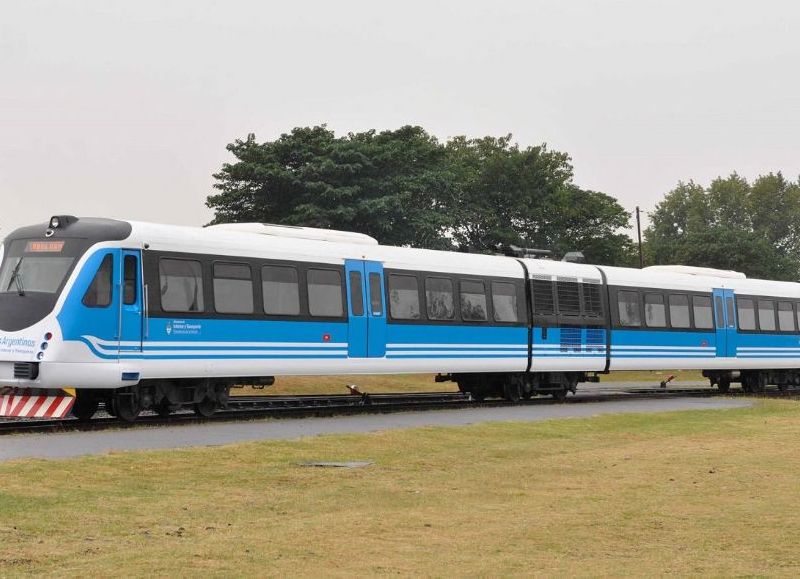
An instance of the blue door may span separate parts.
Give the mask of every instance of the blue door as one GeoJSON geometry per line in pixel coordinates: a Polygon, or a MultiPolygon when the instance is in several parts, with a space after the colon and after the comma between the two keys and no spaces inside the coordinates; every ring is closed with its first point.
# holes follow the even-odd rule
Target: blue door
{"type": "Polygon", "coordinates": [[[119,257],[120,266],[116,268],[117,276],[115,283],[115,294],[119,302],[119,331],[120,353],[131,352],[138,352],[142,351],[143,325],[143,310],[141,252],[137,250],[121,250],[119,257]]]}
{"type": "Polygon", "coordinates": [[[378,262],[355,260],[345,260],[345,267],[349,326],[348,339],[348,357],[381,357],[385,356],[386,336],[386,322],[383,273],[382,264],[378,262]]]}
{"type": "Polygon", "coordinates": [[[713,293],[716,333],[716,357],[736,357],[736,340],[737,336],[736,331],[736,317],[733,290],[727,289],[714,289],[713,293]]]}
{"type": "Polygon", "coordinates": [[[367,261],[365,267],[368,291],[368,357],[384,357],[386,352],[386,338],[387,334],[386,319],[386,312],[383,265],[379,262],[367,261]]]}

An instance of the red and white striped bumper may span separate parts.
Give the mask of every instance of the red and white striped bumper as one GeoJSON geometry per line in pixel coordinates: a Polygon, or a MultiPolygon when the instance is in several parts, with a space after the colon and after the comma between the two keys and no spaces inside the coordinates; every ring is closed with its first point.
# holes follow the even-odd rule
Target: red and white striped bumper
{"type": "Polygon", "coordinates": [[[58,395],[36,394],[12,394],[0,395],[0,417],[31,418],[64,418],[69,414],[75,401],[75,397],[62,394],[58,395]]]}

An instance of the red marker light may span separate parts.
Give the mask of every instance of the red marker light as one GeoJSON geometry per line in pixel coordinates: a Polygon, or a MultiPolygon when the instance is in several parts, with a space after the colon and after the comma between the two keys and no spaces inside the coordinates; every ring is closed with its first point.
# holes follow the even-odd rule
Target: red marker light
{"type": "Polygon", "coordinates": [[[53,335],[51,332],[47,332],[44,337],[45,340],[48,341],[52,339],[53,335]]]}
{"type": "Polygon", "coordinates": [[[324,342],[330,342],[331,340],[331,335],[326,333],[327,334],[324,334],[322,338],[324,342]]]}

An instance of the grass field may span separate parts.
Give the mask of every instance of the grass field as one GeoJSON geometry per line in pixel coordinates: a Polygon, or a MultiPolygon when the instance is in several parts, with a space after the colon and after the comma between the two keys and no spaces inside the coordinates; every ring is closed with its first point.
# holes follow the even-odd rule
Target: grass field
{"type": "MultiPolygon", "coordinates": [[[[274,385],[261,389],[254,389],[249,387],[233,389],[232,395],[261,395],[332,394],[348,394],[347,384],[356,384],[362,392],[372,393],[389,392],[395,393],[406,392],[429,392],[458,391],[457,385],[452,382],[435,383],[433,374],[413,374],[405,375],[395,374],[393,375],[356,375],[334,376],[296,376],[278,377],[274,385]]],[[[700,371],[624,371],[601,375],[601,382],[652,382],[654,387],[672,373],[676,376],[675,381],[688,381],[703,380],[700,371]]]]}
{"type": "Polygon", "coordinates": [[[800,439],[800,402],[768,401],[749,409],[644,415],[623,415],[534,423],[497,423],[455,428],[432,428],[187,450],[118,454],[56,462],[32,461],[0,464],[0,576],[47,574],[74,576],[320,575],[327,576],[398,574],[494,576],[513,575],[796,575],[800,569],[797,546],[800,518],[796,505],[800,483],[800,456],[793,442],[800,439]],[[375,465],[356,470],[301,467],[301,461],[371,459],[375,465]]]}

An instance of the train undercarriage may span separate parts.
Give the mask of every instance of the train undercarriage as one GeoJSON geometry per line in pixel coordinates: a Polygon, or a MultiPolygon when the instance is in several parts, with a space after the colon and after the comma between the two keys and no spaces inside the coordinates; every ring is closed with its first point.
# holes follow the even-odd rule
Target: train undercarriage
{"type": "Polygon", "coordinates": [[[77,389],[72,414],[80,420],[89,420],[98,410],[100,403],[104,403],[107,412],[125,422],[133,422],[143,410],[151,410],[160,416],[165,417],[183,408],[190,407],[198,416],[209,417],[220,408],[224,408],[227,404],[233,380],[205,379],[182,379],[178,380],[146,380],[135,386],[118,389],[77,389]]]}

